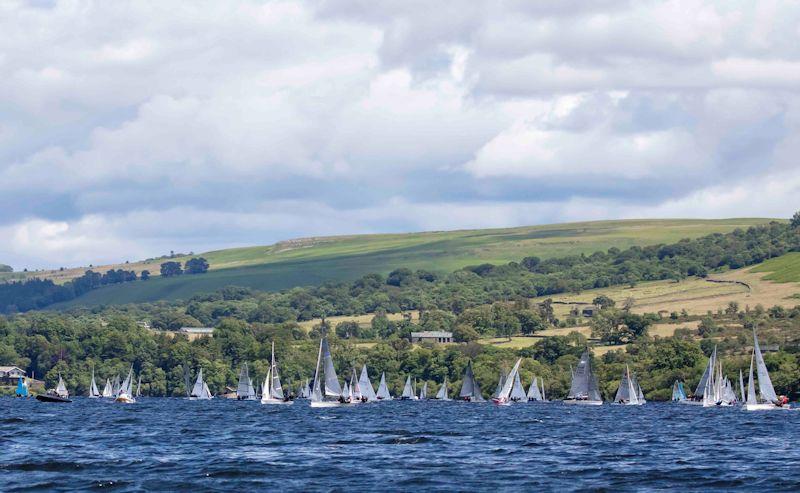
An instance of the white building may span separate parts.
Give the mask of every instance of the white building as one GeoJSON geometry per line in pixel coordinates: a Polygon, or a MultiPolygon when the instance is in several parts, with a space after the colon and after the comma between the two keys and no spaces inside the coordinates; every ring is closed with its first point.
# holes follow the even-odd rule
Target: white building
{"type": "Polygon", "coordinates": [[[425,331],[421,332],[411,332],[411,342],[449,343],[453,342],[452,333],[443,331],[425,331]]]}

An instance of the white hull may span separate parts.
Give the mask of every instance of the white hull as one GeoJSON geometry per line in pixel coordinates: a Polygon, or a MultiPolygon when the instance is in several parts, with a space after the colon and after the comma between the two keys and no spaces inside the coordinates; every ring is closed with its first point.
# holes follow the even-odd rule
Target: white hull
{"type": "Polygon", "coordinates": [[[315,408],[330,408],[343,406],[345,404],[335,401],[310,401],[310,407],[315,408]]]}
{"type": "Polygon", "coordinates": [[[562,401],[564,404],[573,405],[596,406],[600,406],[604,403],[602,401],[592,400],[582,400],[566,399],[562,401]]]}
{"type": "Polygon", "coordinates": [[[683,400],[675,401],[679,404],[686,405],[701,406],[702,402],[701,401],[697,401],[687,399],[683,400]]]}
{"type": "Polygon", "coordinates": [[[750,411],[762,411],[783,410],[790,410],[790,407],[788,405],[780,407],[770,403],[764,403],[760,404],[745,404],[745,410],[750,411]]]}
{"type": "Polygon", "coordinates": [[[621,406],[641,406],[645,404],[645,402],[633,402],[635,403],[627,402],[628,403],[613,402],[612,405],[621,406]]]}
{"type": "Polygon", "coordinates": [[[131,397],[124,394],[122,394],[115,399],[114,402],[121,403],[135,403],[136,401],[135,399],[131,397]]]}
{"type": "Polygon", "coordinates": [[[214,398],[212,397],[204,398],[194,397],[190,397],[187,399],[191,401],[195,401],[210,400],[214,398]]]}
{"type": "Polygon", "coordinates": [[[273,405],[291,405],[295,402],[291,400],[287,401],[286,401],[278,399],[262,399],[260,404],[273,405]]]}

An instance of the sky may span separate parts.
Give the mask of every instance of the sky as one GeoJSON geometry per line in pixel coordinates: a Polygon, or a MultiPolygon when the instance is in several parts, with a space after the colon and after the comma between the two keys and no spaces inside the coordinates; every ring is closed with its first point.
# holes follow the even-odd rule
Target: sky
{"type": "Polygon", "coordinates": [[[34,1],[0,0],[0,261],[18,269],[84,265],[146,258],[170,252],[204,251],[309,236],[516,226],[596,219],[679,217],[790,217],[800,202],[800,5],[796,2],[612,1],[368,1],[34,1]]]}

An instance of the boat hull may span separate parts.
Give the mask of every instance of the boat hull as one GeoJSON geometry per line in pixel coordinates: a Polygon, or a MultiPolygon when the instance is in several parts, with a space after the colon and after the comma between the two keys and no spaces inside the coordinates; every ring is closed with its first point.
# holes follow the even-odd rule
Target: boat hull
{"type": "Polygon", "coordinates": [[[57,396],[47,395],[36,395],[36,399],[41,402],[54,403],[70,403],[73,401],[70,399],[57,396]]]}
{"type": "Polygon", "coordinates": [[[572,405],[595,406],[600,406],[604,403],[602,401],[590,400],[583,400],[565,399],[563,403],[568,405],[572,405]]]}
{"type": "Polygon", "coordinates": [[[136,402],[137,401],[133,398],[126,395],[119,395],[114,401],[114,402],[119,403],[131,404],[136,402]]]}
{"type": "Polygon", "coordinates": [[[265,405],[291,405],[295,402],[292,400],[286,401],[278,399],[271,399],[263,400],[263,398],[260,402],[265,405]]]}
{"type": "Polygon", "coordinates": [[[343,403],[331,401],[310,401],[310,407],[315,408],[327,408],[340,407],[344,405],[343,403]]]}
{"type": "Polygon", "coordinates": [[[790,407],[788,405],[784,406],[780,406],[780,407],[770,403],[762,403],[760,404],[746,404],[743,408],[747,411],[761,411],[784,410],[790,410],[790,407]]]}

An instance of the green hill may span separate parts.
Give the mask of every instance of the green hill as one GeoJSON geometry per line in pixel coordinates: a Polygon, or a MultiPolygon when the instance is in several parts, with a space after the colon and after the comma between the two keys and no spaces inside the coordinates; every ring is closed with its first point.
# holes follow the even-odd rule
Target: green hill
{"type": "MultiPolygon", "coordinates": [[[[725,232],[771,221],[763,218],[714,220],[633,220],[589,222],[496,229],[311,238],[281,242],[274,245],[221,250],[199,254],[209,261],[212,269],[206,274],[162,279],[157,277],[145,282],[140,281],[101,288],[57,307],[88,306],[179,299],[185,299],[197,293],[211,291],[229,285],[245,286],[263,290],[276,290],[296,286],[317,284],[329,280],[350,280],[371,272],[387,273],[398,267],[447,272],[469,265],[515,261],[533,255],[546,258],[606,250],[612,247],[623,249],[631,246],[673,242],[717,232],[725,232]]],[[[158,260],[154,262],[151,271],[157,271],[158,260]]]]}
{"type": "Polygon", "coordinates": [[[800,253],[793,252],[768,260],[750,270],[753,272],[763,272],[768,274],[763,279],[784,283],[787,282],[800,282],[800,253]]]}

